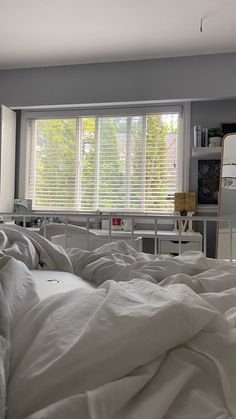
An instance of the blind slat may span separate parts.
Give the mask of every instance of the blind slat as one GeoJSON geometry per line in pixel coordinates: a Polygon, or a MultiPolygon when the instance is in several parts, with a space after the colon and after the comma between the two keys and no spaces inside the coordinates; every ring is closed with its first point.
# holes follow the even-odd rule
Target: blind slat
{"type": "Polygon", "coordinates": [[[33,209],[66,208],[76,210],[92,210],[96,209],[127,210],[134,208],[142,211],[151,210],[156,206],[159,211],[173,210],[173,200],[174,194],[182,180],[182,174],[181,156],[179,145],[182,140],[182,113],[170,113],[166,112],[154,114],[92,117],[41,119],[29,119],[27,126],[27,152],[25,197],[33,200],[33,209]]]}

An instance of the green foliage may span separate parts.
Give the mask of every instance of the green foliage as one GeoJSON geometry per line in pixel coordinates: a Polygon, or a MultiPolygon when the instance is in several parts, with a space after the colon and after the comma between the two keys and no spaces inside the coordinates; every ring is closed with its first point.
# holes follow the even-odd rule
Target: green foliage
{"type": "Polygon", "coordinates": [[[53,119],[51,120],[38,120],[36,124],[36,168],[35,191],[36,198],[34,206],[40,208],[47,207],[51,209],[58,208],[76,208],[74,189],[75,189],[76,167],[76,119],[53,119]]]}
{"type": "Polygon", "coordinates": [[[119,127],[124,122],[118,118],[110,118],[100,118],[100,156],[99,179],[99,194],[101,198],[98,204],[99,208],[105,209],[103,208],[115,209],[119,206],[124,209],[124,197],[122,188],[123,178],[125,168],[124,159],[121,155],[119,146],[120,146],[118,139],[119,127]]]}
{"type": "Polygon", "coordinates": [[[209,128],[208,131],[208,136],[209,138],[214,137],[223,137],[223,133],[221,129],[222,128],[215,127],[217,128],[209,128]]]}
{"type": "Polygon", "coordinates": [[[146,210],[161,210],[163,207],[163,200],[165,200],[167,196],[166,177],[167,177],[166,158],[167,145],[166,142],[166,136],[167,128],[163,122],[160,115],[152,115],[147,117],[147,132],[146,155],[146,180],[145,184],[146,196],[146,210]]]}
{"type": "MultiPolygon", "coordinates": [[[[135,209],[149,211],[158,211],[171,209],[170,197],[175,189],[175,179],[170,190],[171,181],[167,182],[168,176],[168,149],[174,145],[167,141],[167,136],[177,130],[173,119],[164,120],[161,115],[155,114],[154,115],[125,117],[106,117],[96,118],[92,117],[43,120],[36,120],[36,170],[34,207],[40,208],[61,209],[115,210],[135,209]],[[143,142],[144,127],[146,127],[146,143],[143,142]],[[141,206],[145,200],[145,207],[141,206]]],[[[171,142],[176,143],[176,136],[174,136],[171,142]]]]}
{"type": "Polygon", "coordinates": [[[79,197],[81,208],[90,209],[93,207],[93,203],[94,195],[93,197],[94,186],[96,182],[95,168],[94,164],[95,158],[95,138],[96,122],[95,118],[83,118],[82,123],[82,154],[79,158],[82,160],[82,164],[80,168],[81,183],[81,187],[79,191],[79,197]]]}

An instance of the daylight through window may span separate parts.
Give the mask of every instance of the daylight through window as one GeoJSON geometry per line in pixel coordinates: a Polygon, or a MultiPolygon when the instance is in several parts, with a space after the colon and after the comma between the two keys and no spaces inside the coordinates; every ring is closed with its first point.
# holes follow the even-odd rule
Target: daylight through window
{"type": "Polygon", "coordinates": [[[33,210],[91,210],[112,211],[169,212],[173,210],[173,200],[174,192],[181,190],[182,180],[182,113],[155,113],[157,114],[140,115],[83,117],[42,119],[28,119],[27,124],[27,156],[26,197],[33,200],[33,210]]]}

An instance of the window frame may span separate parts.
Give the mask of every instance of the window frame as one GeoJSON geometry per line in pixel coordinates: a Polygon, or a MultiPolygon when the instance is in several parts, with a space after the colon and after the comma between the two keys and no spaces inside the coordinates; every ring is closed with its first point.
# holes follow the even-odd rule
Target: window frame
{"type": "MultiPolygon", "coordinates": [[[[183,192],[189,192],[189,178],[190,156],[190,114],[191,106],[189,102],[182,102],[180,103],[142,104],[138,103],[136,106],[127,104],[120,106],[111,106],[98,105],[95,107],[91,107],[87,105],[83,107],[76,107],[72,109],[33,109],[22,110],[21,117],[20,149],[19,162],[19,184],[18,197],[23,199],[25,195],[25,189],[27,178],[26,173],[26,151],[27,143],[26,139],[27,133],[27,120],[32,119],[47,119],[88,117],[115,116],[141,115],[166,112],[167,113],[182,113],[183,122],[182,127],[183,133],[182,131],[183,144],[178,144],[179,149],[178,153],[182,154],[182,163],[183,167],[182,174],[182,187],[180,186],[183,192]]],[[[128,211],[132,213],[136,211],[128,211]]]]}

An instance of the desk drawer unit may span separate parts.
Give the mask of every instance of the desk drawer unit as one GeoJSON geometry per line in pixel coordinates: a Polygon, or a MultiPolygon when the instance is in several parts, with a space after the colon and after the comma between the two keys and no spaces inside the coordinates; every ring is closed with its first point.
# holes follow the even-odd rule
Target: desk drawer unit
{"type": "MultiPolygon", "coordinates": [[[[159,244],[159,253],[165,253],[178,254],[179,252],[179,242],[175,240],[166,240],[160,239],[159,244]]],[[[182,253],[189,250],[201,251],[201,240],[197,241],[196,240],[194,241],[182,241],[181,244],[181,253],[182,253]]]]}

